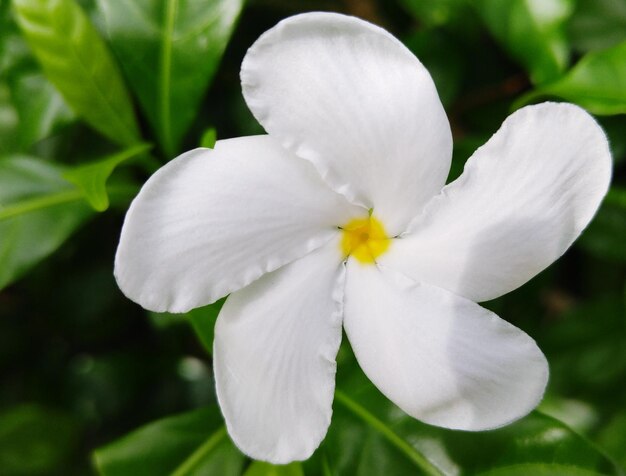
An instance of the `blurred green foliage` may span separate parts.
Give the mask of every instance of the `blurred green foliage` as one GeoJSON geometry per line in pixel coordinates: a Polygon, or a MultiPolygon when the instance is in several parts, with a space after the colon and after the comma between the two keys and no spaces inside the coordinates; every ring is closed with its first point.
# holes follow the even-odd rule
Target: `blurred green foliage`
{"type": "Polygon", "coordinates": [[[0,389],[0,475],[246,474],[250,476],[435,474],[536,475],[623,474],[626,469],[626,49],[626,0],[252,0],[244,6],[241,0],[0,0],[0,389]],[[475,434],[436,429],[406,416],[383,397],[361,373],[345,339],[338,358],[338,392],[329,436],[309,461],[280,467],[247,460],[229,441],[216,403],[211,368],[213,325],[222,302],[181,315],[147,313],[123,297],[112,277],[112,262],[124,213],[140,186],[157,167],[180,152],[200,145],[212,147],[216,139],[262,132],[241,98],[238,71],[245,51],[260,34],[288,15],[311,10],[331,10],[356,15],[384,26],[405,42],[430,70],[448,112],[456,142],[450,181],[460,174],[467,157],[493,133],[512,110],[529,102],[547,99],[572,101],[595,113],[609,136],[615,161],[612,188],[594,221],[563,258],[520,289],[485,305],[534,336],[551,363],[551,379],[545,403],[527,418],[500,430],[475,434]]]}

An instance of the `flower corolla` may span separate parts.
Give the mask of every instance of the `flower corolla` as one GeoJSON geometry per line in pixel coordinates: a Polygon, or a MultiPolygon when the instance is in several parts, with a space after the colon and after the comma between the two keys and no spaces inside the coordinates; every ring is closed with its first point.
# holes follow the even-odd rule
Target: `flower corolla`
{"type": "Polygon", "coordinates": [[[530,336],[475,302],[490,300],[521,286],[563,254],[592,218],[608,188],[612,160],[605,134],[589,114],[572,104],[545,103],[522,108],[507,118],[499,130],[470,157],[460,178],[445,186],[453,152],[450,126],[429,72],[402,43],[384,30],[365,21],[334,13],[309,13],[288,18],[261,36],[248,52],[242,64],[241,77],[245,101],[268,135],[220,140],[213,149],[195,149],[172,160],[150,178],[132,204],[125,219],[115,263],[115,274],[121,290],[131,299],[153,311],[186,312],[229,294],[216,323],[213,359],[217,394],[230,436],[241,450],[255,458],[279,463],[308,458],[324,438],[331,419],[336,363],[343,328],[363,371],[382,393],[408,414],[432,425],[465,430],[485,430],[507,424],[529,413],[542,398],[549,374],[546,359],[530,336]]]}

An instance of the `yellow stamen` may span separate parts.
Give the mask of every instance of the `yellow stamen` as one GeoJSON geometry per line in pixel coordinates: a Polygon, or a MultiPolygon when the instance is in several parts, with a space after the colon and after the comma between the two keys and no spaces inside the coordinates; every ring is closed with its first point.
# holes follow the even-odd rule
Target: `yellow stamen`
{"type": "Polygon", "coordinates": [[[363,263],[374,263],[376,258],[382,254],[389,248],[391,241],[387,236],[382,223],[373,216],[365,218],[357,218],[350,221],[345,225],[341,227],[342,231],[341,249],[345,257],[351,256],[363,263]]]}

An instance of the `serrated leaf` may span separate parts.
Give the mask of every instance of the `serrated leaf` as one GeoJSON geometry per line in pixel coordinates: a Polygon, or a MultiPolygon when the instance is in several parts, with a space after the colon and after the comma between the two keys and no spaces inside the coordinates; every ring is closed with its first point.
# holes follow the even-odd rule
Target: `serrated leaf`
{"type": "Polygon", "coordinates": [[[228,437],[218,408],[213,406],[156,421],[136,430],[114,442],[96,450],[94,454],[94,461],[100,474],[106,476],[150,476],[161,475],[182,476],[191,475],[240,476],[245,457],[234,446],[228,437]]]}
{"type": "Polygon", "coordinates": [[[37,263],[52,253],[81,225],[91,216],[92,212],[82,199],[82,193],[71,184],[62,178],[62,171],[59,167],[39,159],[21,156],[10,156],[0,160],[0,289],[15,280],[37,263]]]}
{"type": "Polygon", "coordinates": [[[560,76],[568,64],[569,56],[569,49],[564,31],[566,22],[573,10],[573,0],[478,0],[477,4],[479,11],[491,33],[502,46],[506,50],[527,70],[533,83],[541,84],[560,76]]]}
{"type": "Polygon", "coordinates": [[[104,42],[80,7],[72,0],[14,0],[13,4],[17,21],[32,50],[42,67],[46,76],[61,93],[70,107],[94,128],[113,141],[125,145],[130,145],[138,141],[139,133],[130,99],[116,65],[104,42]]]}
{"type": "Polygon", "coordinates": [[[63,174],[64,178],[77,186],[93,209],[97,211],[103,211],[107,209],[109,205],[109,198],[106,187],[107,180],[116,167],[123,162],[128,160],[150,149],[151,144],[140,144],[95,162],[79,166],[68,170],[63,174]]]}
{"type": "Polygon", "coordinates": [[[166,155],[172,157],[178,152],[182,138],[196,115],[202,98],[215,73],[242,7],[243,0],[214,0],[207,2],[195,2],[183,0],[168,0],[161,2],[150,0],[98,0],[103,15],[112,46],[149,122],[153,128],[166,155]]]}

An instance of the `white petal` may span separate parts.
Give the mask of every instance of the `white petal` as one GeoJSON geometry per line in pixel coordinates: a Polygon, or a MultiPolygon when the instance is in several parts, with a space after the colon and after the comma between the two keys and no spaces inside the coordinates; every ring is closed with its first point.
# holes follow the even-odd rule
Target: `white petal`
{"type": "Polygon", "coordinates": [[[335,383],[336,356],[341,340],[341,324],[345,269],[340,257],[338,240],[333,240],[322,248],[264,277],[247,287],[229,296],[218,318],[214,346],[214,366],[218,399],[232,439],[243,452],[254,458],[280,464],[308,458],[323,440],[330,422],[335,383]]]}
{"type": "Polygon", "coordinates": [[[394,242],[388,253],[379,257],[379,262],[400,271],[418,281],[436,285],[476,301],[493,299],[522,285],[562,255],[591,220],[608,188],[611,171],[611,158],[605,134],[592,117],[579,107],[568,104],[545,103],[524,108],[511,115],[496,134],[470,158],[461,177],[447,187],[426,206],[425,213],[412,224],[409,235],[394,242]]]}
{"type": "Polygon", "coordinates": [[[385,30],[359,19],[338,14],[317,12],[298,15],[284,20],[263,35],[249,50],[242,65],[241,76],[245,99],[252,112],[269,133],[301,157],[313,162],[328,183],[355,203],[375,209],[378,216],[384,216],[387,230],[394,234],[402,232],[428,199],[440,191],[448,174],[451,155],[451,135],[448,121],[429,73],[407,48],[385,30]]]}
{"type": "Polygon", "coordinates": [[[128,297],[148,309],[157,311],[184,312],[192,308],[204,305],[245,286],[262,275],[296,259],[317,248],[336,235],[336,227],[361,211],[326,186],[309,163],[296,159],[267,135],[219,141],[214,149],[197,149],[182,155],[169,163],[148,180],[132,204],[126,217],[116,258],[115,273],[119,286],[128,297]]]}
{"type": "Polygon", "coordinates": [[[527,414],[540,402],[547,382],[548,368],[545,358],[534,342],[527,334],[471,301],[434,286],[418,284],[393,271],[359,264],[349,260],[346,280],[344,326],[358,361],[365,373],[382,392],[408,414],[430,424],[454,429],[483,430],[505,425],[527,414]]]}

